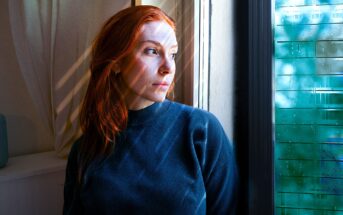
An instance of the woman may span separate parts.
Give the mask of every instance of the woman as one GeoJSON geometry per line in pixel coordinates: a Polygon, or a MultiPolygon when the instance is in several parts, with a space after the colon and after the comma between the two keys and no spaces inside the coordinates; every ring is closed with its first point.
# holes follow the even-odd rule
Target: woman
{"type": "Polygon", "coordinates": [[[175,56],[177,52],[177,44],[174,21],[158,8],[151,6],[138,6],[125,9],[116,14],[106,22],[94,42],[90,67],[91,77],[81,112],[80,121],[84,135],[75,143],[69,155],[66,173],[64,200],[64,214],[213,214],[233,214],[236,184],[236,167],[232,148],[220,124],[212,114],[204,111],[164,99],[172,87],[175,70],[175,56]]]}

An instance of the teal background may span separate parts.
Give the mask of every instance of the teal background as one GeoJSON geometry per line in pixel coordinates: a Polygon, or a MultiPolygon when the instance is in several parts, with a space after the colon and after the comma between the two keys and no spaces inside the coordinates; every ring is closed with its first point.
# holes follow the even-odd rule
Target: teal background
{"type": "Polygon", "coordinates": [[[328,1],[308,0],[275,0],[275,5],[273,25],[274,33],[274,60],[275,148],[275,207],[276,214],[285,215],[343,215],[343,0],[328,1]]]}

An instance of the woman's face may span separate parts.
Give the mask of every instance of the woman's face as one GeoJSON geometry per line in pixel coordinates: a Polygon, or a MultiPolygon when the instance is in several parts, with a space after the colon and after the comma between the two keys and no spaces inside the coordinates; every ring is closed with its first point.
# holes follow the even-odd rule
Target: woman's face
{"type": "Polygon", "coordinates": [[[126,103],[129,110],[137,110],[148,106],[154,103],[163,101],[173,80],[175,72],[175,57],[178,48],[175,33],[170,25],[163,21],[153,21],[147,23],[142,26],[138,39],[132,52],[119,63],[121,79],[122,79],[121,88],[126,103]]]}

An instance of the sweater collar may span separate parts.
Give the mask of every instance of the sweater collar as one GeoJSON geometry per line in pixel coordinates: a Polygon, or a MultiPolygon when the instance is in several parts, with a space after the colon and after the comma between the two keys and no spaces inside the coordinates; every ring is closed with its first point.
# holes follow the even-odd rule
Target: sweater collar
{"type": "Polygon", "coordinates": [[[140,125],[148,122],[153,120],[157,116],[161,115],[161,114],[165,113],[169,106],[171,102],[168,100],[166,99],[162,102],[156,102],[149,106],[139,110],[129,110],[128,113],[128,126],[140,125]]]}

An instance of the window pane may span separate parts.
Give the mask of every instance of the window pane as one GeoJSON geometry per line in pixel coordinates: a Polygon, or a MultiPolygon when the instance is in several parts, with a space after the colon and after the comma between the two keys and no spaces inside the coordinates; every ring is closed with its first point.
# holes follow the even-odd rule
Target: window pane
{"type": "Polygon", "coordinates": [[[276,214],[294,214],[305,215],[309,214],[332,215],[343,214],[343,0],[275,0],[274,21],[274,91],[275,141],[275,198],[276,214]]]}

